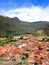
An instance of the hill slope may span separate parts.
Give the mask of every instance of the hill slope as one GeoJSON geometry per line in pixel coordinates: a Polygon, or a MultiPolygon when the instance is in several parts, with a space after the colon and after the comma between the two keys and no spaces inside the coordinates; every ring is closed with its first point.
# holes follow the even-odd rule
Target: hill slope
{"type": "Polygon", "coordinates": [[[22,33],[32,33],[38,30],[43,29],[44,29],[47,24],[49,24],[49,22],[44,21],[43,23],[43,21],[28,23],[30,22],[24,22],[20,21],[17,17],[13,18],[6,17],[0,16],[0,36],[4,36],[7,35],[8,31],[10,34],[11,32],[22,33]]]}

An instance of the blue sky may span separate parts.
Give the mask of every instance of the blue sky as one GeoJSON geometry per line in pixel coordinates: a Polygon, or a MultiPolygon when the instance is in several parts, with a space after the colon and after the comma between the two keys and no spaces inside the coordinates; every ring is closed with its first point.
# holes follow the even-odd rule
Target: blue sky
{"type": "Polygon", "coordinates": [[[21,7],[24,5],[24,6],[29,7],[33,4],[33,5],[37,6],[46,7],[48,4],[49,6],[49,0],[0,0],[0,9],[9,9],[21,7]]]}
{"type": "Polygon", "coordinates": [[[40,20],[45,21],[43,20],[49,21],[49,0],[0,0],[0,15],[2,15],[10,17],[17,17],[21,20],[28,21],[32,21],[30,22],[34,21],[39,21],[40,20]],[[30,19],[29,20],[29,18],[30,18],[30,19]]]}

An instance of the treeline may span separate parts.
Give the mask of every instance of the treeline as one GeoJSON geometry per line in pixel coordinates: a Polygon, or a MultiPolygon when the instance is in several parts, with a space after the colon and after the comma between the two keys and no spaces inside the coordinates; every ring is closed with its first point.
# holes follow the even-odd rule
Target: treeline
{"type": "Polygon", "coordinates": [[[47,36],[49,36],[49,24],[45,26],[44,31],[47,36]]]}

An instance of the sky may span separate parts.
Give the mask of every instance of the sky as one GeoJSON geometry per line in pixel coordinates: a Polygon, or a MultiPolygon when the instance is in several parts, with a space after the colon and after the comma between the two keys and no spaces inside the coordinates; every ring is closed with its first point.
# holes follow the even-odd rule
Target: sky
{"type": "Polygon", "coordinates": [[[12,17],[10,18],[17,17],[21,20],[24,21],[32,22],[37,21],[49,21],[49,0],[0,0],[0,15],[5,16],[12,17]]]}

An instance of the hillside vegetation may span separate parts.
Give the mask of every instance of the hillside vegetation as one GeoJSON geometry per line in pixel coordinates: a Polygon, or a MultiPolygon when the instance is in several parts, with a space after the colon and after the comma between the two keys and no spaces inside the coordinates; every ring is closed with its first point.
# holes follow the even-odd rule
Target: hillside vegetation
{"type": "Polygon", "coordinates": [[[19,34],[29,33],[33,33],[37,31],[45,28],[45,26],[49,24],[49,22],[44,21],[32,22],[33,23],[25,22],[23,20],[23,22],[18,19],[17,17],[13,18],[6,17],[0,16],[0,37],[2,37],[12,35],[20,33],[19,34]]]}

